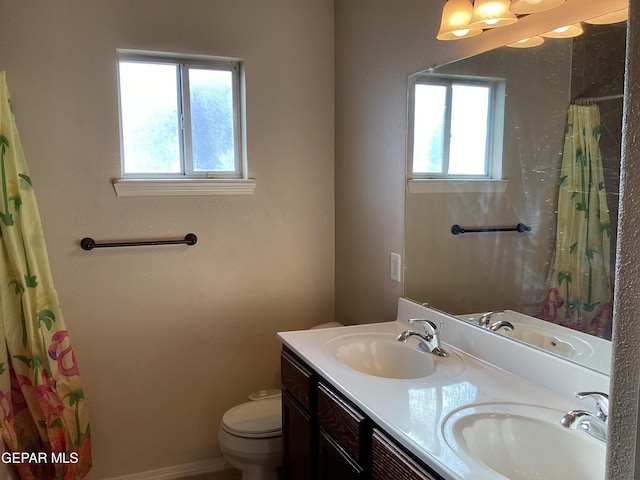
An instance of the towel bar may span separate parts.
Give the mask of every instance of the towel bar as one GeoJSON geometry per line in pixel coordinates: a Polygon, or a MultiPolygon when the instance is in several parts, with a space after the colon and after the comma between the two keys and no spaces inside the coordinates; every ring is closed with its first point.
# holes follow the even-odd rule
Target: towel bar
{"type": "Polygon", "coordinates": [[[463,228],[456,224],[451,227],[451,233],[455,235],[467,233],[494,232],[503,232],[516,231],[522,233],[527,231],[531,231],[531,227],[528,226],[522,223],[518,223],[515,227],[499,227],[477,228],[463,228]]]}
{"type": "Polygon", "coordinates": [[[83,238],[80,243],[81,248],[88,251],[97,248],[119,247],[132,246],[166,245],[178,244],[195,245],[197,242],[197,236],[192,233],[188,233],[183,239],[169,240],[134,241],[111,242],[105,243],[97,243],[90,237],[83,238]]]}

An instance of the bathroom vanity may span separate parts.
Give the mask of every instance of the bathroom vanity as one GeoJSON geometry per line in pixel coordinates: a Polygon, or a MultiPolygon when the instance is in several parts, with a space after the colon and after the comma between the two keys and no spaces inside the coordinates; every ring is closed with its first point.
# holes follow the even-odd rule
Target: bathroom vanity
{"type": "Polygon", "coordinates": [[[574,398],[577,391],[608,391],[608,376],[512,341],[498,334],[404,299],[400,299],[397,321],[318,330],[278,333],[283,345],[281,357],[283,396],[283,471],[287,479],[396,479],[475,480],[509,478],[558,478],[604,479],[605,444],[582,431],[562,427],[559,423],[564,414],[573,409],[594,410],[595,404],[574,398]],[[395,340],[398,334],[409,329],[409,318],[426,318],[438,325],[443,348],[450,354],[446,358],[426,353],[411,339],[405,344],[395,340]]]}
{"type": "Polygon", "coordinates": [[[285,478],[292,479],[351,480],[371,478],[378,479],[427,479],[438,480],[442,478],[424,463],[406,451],[357,407],[343,396],[285,346],[281,355],[283,398],[283,459],[285,478]]]}

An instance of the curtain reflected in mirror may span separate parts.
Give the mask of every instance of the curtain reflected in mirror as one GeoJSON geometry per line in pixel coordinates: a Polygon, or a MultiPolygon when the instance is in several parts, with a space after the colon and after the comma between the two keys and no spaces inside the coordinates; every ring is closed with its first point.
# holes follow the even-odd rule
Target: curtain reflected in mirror
{"type": "Polygon", "coordinates": [[[602,127],[599,106],[593,103],[588,105],[572,104],[569,108],[560,173],[557,206],[556,240],[553,258],[541,307],[540,319],[600,337],[604,337],[611,318],[610,247],[611,225],[607,202],[600,145],[602,127]]]}

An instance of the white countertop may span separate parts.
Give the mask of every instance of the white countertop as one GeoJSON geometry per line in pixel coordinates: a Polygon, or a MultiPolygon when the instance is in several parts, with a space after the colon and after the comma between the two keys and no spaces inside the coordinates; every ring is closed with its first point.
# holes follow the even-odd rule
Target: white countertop
{"type": "MultiPolygon", "coordinates": [[[[397,321],[324,329],[278,333],[279,339],[357,406],[397,441],[445,478],[453,480],[481,480],[503,478],[478,460],[458,455],[446,441],[443,426],[447,418],[458,409],[470,404],[487,403],[514,403],[544,406],[563,412],[576,408],[591,409],[592,405],[586,405],[574,398],[573,393],[580,390],[608,391],[608,377],[578,366],[440,313],[404,299],[400,299],[397,321]],[[352,334],[395,335],[408,329],[408,318],[428,318],[437,325],[443,320],[441,340],[445,349],[452,355],[448,358],[436,358],[441,366],[434,375],[416,379],[392,379],[363,374],[343,365],[325,344],[339,337],[352,334]]],[[[416,340],[409,340],[407,348],[417,348],[416,340]]]]}

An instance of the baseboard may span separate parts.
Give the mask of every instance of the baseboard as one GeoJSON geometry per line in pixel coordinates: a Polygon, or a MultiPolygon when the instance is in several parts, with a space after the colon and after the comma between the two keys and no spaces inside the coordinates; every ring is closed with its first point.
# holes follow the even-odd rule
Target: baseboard
{"type": "Polygon", "coordinates": [[[224,458],[217,458],[208,460],[179,465],[116,477],[111,477],[103,480],[174,480],[190,476],[207,473],[224,471],[230,467],[224,458]]]}

